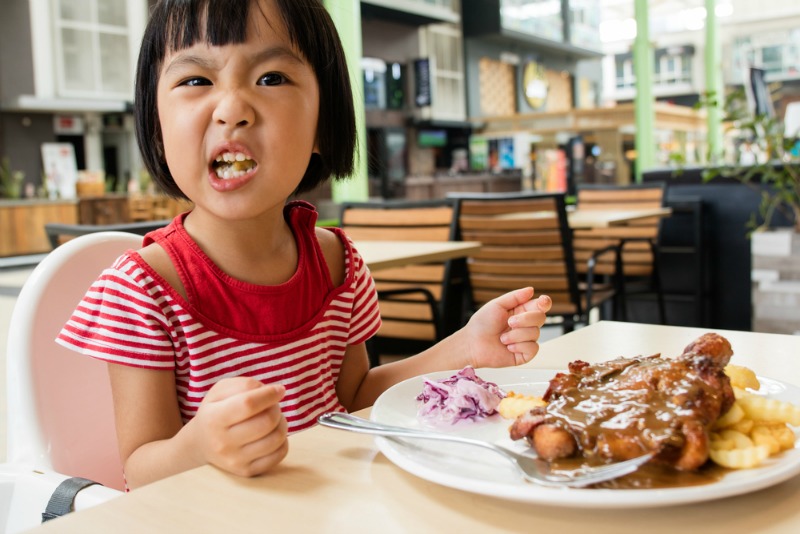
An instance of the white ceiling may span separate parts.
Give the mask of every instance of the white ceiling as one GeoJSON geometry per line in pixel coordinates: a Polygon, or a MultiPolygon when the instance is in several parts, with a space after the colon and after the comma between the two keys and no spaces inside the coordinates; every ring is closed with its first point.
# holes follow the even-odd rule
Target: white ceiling
{"type": "MultiPolygon", "coordinates": [[[[674,16],[688,9],[705,7],[705,0],[648,0],[649,16],[651,18],[663,16],[674,16]]],[[[634,18],[634,0],[600,0],[603,20],[616,19],[634,18]]],[[[717,0],[717,4],[730,3],[717,0]]]]}
{"type": "MultiPolygon", "coordinates": [[[[648,15],[651,36],[668,33],[701,30],[705,24],[705,8],[706,0],[648,0],[648,15]]],[[[601,39],[605,42],[624,41],[632,39],[636,34],[634,0],[600,0],[601,12],[601,39]]],[[[715,0],[715,9],[719,18],[728,17],[733,14],[736,2],[743,0],[715,0]]]]}

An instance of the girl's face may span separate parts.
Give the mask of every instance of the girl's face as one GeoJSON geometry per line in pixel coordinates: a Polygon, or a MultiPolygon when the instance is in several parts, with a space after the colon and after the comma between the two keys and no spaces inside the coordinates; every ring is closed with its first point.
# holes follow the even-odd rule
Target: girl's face
{"type": "Polygon", "coordinates": [[[219,218],[240,220],[257,217],[268,210],[280,209],[301,180],[316,145],[319,98],[318,84],[313,70],[293,47],[271,0],[255,0],[250,8],[246,42],[216,47],[200,43],[186,49],[168,53],[163,62],[157,92],[159,117],[167,163],[176,183],[195,205],[195,210],[206,211],[219,218]]]}

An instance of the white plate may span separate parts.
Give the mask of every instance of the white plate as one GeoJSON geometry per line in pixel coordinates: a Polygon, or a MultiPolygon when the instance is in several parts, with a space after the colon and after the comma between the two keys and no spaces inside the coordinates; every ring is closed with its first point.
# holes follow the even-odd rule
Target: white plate
{"type": "MultiPolygon", "coordinates": [[[[711,500],[746,493],[777,484],[800,473],[800,444],[757,468],[728,472],[718,481],[705,485],[659,489],[596,489],[548,488],[524,482],[509,463],[500,456],[476,447],[430,441],[403,442],[382,438],[375,438],[380,451],[397,466],[428,481],[474,493],[517,501],[550,505],[601,508],[629,508],[673,505],[711,500]]],[[[424,427],[417,417],[418,402],[416,398],[423,388],[422,376],[394,385],[377,399],[371,413],[371,420],[412,428],[424,427]]],[[[539,395],[543,394],[549,381],[557,371],[510,368],[500,369],[480,369],[477,374],[485,380],[496,383],[506,391],[539,395]]],[[[526,447],[524,443],[512,441],[508,436],[509,421],[496,415],[479,422],[461,422],[440,430],[495,442],[513,448],[526,447]]],[[[775,380],[759,377],[762,385],[760,393],[800,405],[800,388],[775,380]]],[[[425,375],[436,380],[452,376],[456,370],[425,375]]]]}

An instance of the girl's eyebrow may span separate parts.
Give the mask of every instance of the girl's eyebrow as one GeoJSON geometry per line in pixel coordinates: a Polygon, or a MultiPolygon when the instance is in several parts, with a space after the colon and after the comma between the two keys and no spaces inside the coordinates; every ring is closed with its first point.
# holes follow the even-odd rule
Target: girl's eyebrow
{"type": "Polygon", "coordinates": [[[285,59],[298,64],[306,64],[306,62],[291,49],[284,46],[277,45],[279,46],[273,46],[266,48],[257,54],[252,59],[253,63],[258,63],[267,61],[273,59],[285,59]]]}
{"type": "MultiPolygon", "coordinates": [[[[250,58],[250,61],[253,65],[275,59],[284,59],[299,65],[304,65],[307,63],[292,50],[284,46],[273,46],[264,49],[250,58]]],[[[186,53],[178,53],[176,57],[169,62],[164,71],[164,74],[168,74],[172,70],[187,66],[196,67],[203,69],[213,69],[215,64],[214,60],[196,54],[186,53]]]]}
{"type": "Polygon", "coordinates": [[[183,53],[178,55],[169,62],[164,71],[164,74],[168,74],[171,71],[185,66],[196,67],[204,69],[211,69],[214,65],[214,61],[195,54],[183,53]]]}

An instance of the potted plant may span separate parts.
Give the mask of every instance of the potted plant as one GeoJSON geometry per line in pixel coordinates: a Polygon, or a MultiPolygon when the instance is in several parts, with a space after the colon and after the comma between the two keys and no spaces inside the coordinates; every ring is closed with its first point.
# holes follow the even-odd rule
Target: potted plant
{"type": "MultiPolygon", "coordinates": [[[[736,90],[727,95],[723,106],[727,137],[733,140],[733,155],[727,154],[726,160],[735,162],[707,169],[703,174],[706,181],[721,177],[732,178],[756,190],[761,197],[759,210],[751,214],[748,228],[751,241],[753,308],[752,330],[759,331],[795,334],[800,332],[800,141],[799,132],[787,132],[781,119],[768,112],[752,113],[744,90],[736,90]]],[[[712,103],[710,99],[700,103],[706,106],[712,103]]]]}
{"type": "Polygon", "coordinates": [[[0,198],[4,198],[17,199],[21,197],[23,183],[25,175],[23,171],[11,169],[10,161],[8,157],[3,157],[0,163],[0,198]]]}

